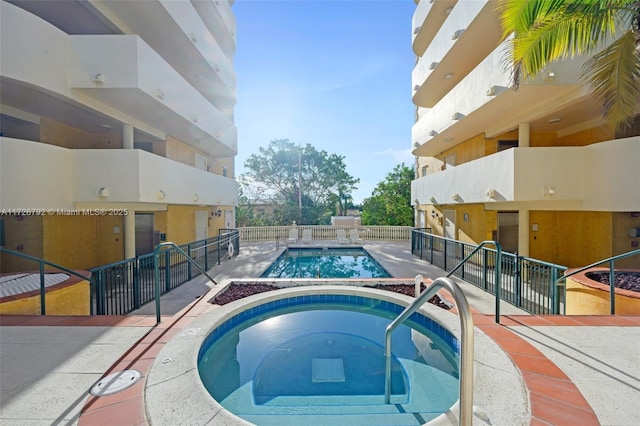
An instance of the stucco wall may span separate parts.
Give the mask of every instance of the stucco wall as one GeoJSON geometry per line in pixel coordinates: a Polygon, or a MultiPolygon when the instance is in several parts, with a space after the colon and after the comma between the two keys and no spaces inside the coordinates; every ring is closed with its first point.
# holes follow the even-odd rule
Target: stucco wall
{"type": "MultiPolygon", "coordinates": [[[[45,303],[46,315],[90,315],[90,286],[88,281],[71,278],[66,282],[62,283],[47,289],[45,303]]],[[[10,298],[3,298],[0,302],[0,314],[11,315],[41,315],[41,303],[39,293],[34,295],[30,293],[29,295],[24,297],[18,296],[10,298]]]]}

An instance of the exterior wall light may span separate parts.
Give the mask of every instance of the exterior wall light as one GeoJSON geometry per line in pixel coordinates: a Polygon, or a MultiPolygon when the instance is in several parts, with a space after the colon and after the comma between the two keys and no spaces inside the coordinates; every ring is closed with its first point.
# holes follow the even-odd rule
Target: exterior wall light
{"type": "Polygon", "coordinates": [[[464,33],[465,29],[458,29],[460,30],[456,30],[452,35],[452,40],[456,40],[464,33]]]}
{"type": "Polygon", "coordinates": [[[495,96],[501,93],[507,89],[507,87],[503,86],[493,85],[487,90],[486,95],[489,96],[495,96]]]}
{"type": "Polygon", "coordinates": [[[105,77],[104,74],[100,73],[99,73],[95,75],[92,80],[96,85],[104,85],[105,81],[105,77]]]}
{"type": "Polygon", "coordinates": [[[220,217],[222,214],[222,213],[221,209],[218,208],[215,213],[214,213],[216,217],[220,217]]]}
{"type": "Polygon", "coordinates": [[[102,187],[97,190],[96,194],[98,197],[105,198],[109,196],[110,195],[110,191],[109,188],[103,187],[102,187]]]}

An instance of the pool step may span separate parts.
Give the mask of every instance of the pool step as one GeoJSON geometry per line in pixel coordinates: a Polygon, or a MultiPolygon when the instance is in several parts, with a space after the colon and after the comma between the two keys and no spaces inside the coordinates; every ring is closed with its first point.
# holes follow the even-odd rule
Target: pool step
{"type": "Polygon", "coordinates": [[[317,426],[325,426],[334,424],[338,424],[342,426],[416,426],[421,425],[434,419],[439,414],[406,413],[384,414],[374,413],[364,414],[310,415],[309,414],[299,415],[294,414],[288,415],[250,415],[242,416],[243,419],[252,423],[262,426],[275,426],[294,425],[317,426]]]}

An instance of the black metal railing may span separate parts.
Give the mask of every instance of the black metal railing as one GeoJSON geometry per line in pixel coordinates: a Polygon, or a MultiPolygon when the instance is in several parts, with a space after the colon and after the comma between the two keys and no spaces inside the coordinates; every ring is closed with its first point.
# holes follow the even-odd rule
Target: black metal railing
{"type": "Polygon", "coordinates": [[[498,292],[501,299],[532,314],[560,314],[565,312],[565,293],[556,289],[555,281],[562,276],[567,267],[546,262],[502,251],[499,261],[497,252],[494,248],[483,247],[475,253],[462,265],[458,266],[461,260],[469,255],[479,246],[438,236],[416,229],[412,233],[411,244],[412,254],[448,272],[456,269],[453,275],[478,287],[494,295],[498,292]],[[500,263],[500,276],[496,279],[495,268],[500,263]],[[500,289],[495,285],[499,281],[500,289]]]}
{"type": "MultiPolygon", "coordinates": [[[[129,259],[90,269],[95,282],[91,294],[92,314],[103,315],[125,315],[155,299],[154,254],[150,253],[129,259]]],[[[239,231],[231,229],[225,229],[217,236],[178,246],[180,250],[170,247],[157,254],[160,272],[159,285],[162,295],[200,275],[199,269],[208,270],[233,256],[237,256],[239,249],[239,231]]]]}

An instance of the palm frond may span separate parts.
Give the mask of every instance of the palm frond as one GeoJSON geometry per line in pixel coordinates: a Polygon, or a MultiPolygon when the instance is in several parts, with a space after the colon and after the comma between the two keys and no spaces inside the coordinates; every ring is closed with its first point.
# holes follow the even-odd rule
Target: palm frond
{"type": "Polygon", "coordinates": [[[637,49],[637,35],[630,30],[604,50],[596,54],[584,64],[580,77],[591,87],[595,97],[602,102],[602,111],[605,118],[615,127],[619,130],[629,125],[634,113],[634,109],[640,102],[640,56],[637,49]]]}
{"type": "Polygon", "coordinates": [[[504,60],[506,66],[512,66],[514,87],[517,89],[519,82],[535,76],[551,62],[560,59],[566,59],[585,53],[590,53],[604,40],[613,36],[616,30],[616,24],[622,15],[629,13],[629,4],[635,0],[583,0],[578,2],[569,0],[501,0],[496,7],[500,13],[504,36],[513,33],[514,37],[508,43],[508,47],[504,60]]]}

